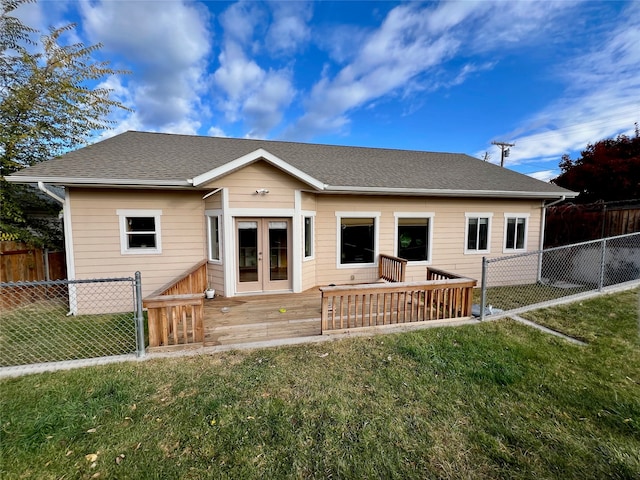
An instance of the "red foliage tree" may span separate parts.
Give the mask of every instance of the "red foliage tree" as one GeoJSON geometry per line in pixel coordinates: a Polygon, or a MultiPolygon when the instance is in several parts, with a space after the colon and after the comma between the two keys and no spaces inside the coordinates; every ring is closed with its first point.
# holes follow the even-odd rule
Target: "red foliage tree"
{"type": "Polygon", "coordinates": [[[640,198],[640,132],[636,123],[635,136],[631,137],[620,135],[613,139],[607,139],[599,141],[594,144],[589,144],[578,159],[572,161],[568,155],[563,155],[562,160],[559,165],[562,173],[550,182],[560,186],[578,192],[579,196],[573,202],[580,203],[636,199],[640,198]]]}

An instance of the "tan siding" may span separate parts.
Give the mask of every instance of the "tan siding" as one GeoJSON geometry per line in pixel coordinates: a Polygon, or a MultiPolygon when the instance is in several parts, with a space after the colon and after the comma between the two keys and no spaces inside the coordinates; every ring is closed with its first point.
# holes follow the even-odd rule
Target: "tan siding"
{"type": "Polygon", "coordinates": [[[216,290],[216,295],[225,296],[224,287],[224,276],[223,265],[219,264],[209,263],[207,266],[207,271],[208,285],[216,290]]]}
{"type": "Polygon", "coordinates": [[[224,187],[228,189],[229,195],[229,208],[276,209],[294,209],[294,190],[306,188],[306,185],[264,161],[259,161],[246,166],[239,170],[211,183],[209,187],[214,188],[224,187]],[[265,195],[259,195],[255,191],[264,188],[270,192],[265,195]]]}
{"type": "Polygon", "coordinates": [[[314,259],[303,262],[302,271],[302,289],[306,290],[313,287],[317,285],[316,278],[316,260],[314,259]]]}
{"type": "MultiPolygon", "coordinates": [[[[217,210],[222,209],[222,193],[218,192],[210,196],[205,199],[205,210],[217,210]]],[[[207,193],[203,193],[202,196],[204,197],[207,193]]]]}
{"type": "MultiPolygon", "coordinates": [[[[395,254],[394,241],[395,212],[431,212],[435,214],[433,222],[432,266],[452,271],[456,273],[480,279],[482,254],[464,254],[466,221],[465,212],[493,212],[491,228],[491,249],[488,258],[510,255],[503,253],[504,213],[529,213],[527,251],[533,251],[538,249],[541,210],[539,201],[486,200],[482,199],[454,199],[389,197],[327,196],[319,195],[317,201],[316,232],[316,281],[318,285],[368,282],[377,279],[377,268],[337,268],[336,261],[337,243],[336,211],[366,211],[381,212],[378,249],[380,253],[395,254]]],[[[408,265],[406,281],[425,280],[425,265],[408,265]]]]}
{"type": "Polygon", "coordinates": [[[301,206],[302,210],[315,211],[317,206],[316,195],[312,193],[306,192],[302,192],[301,197],[301,201],[302,205],[301,206]]]}
{"type": "Polygon", "coordinates": [[[129,191],[121,190],[92,190],[71,188],[69,194],[71,208],[76,278],[83,279],[89,278],[133,276],[135,270],[142,273],[143,296],[147,295],[182,273],[204,258],[206,240],[204,218],[204,206],[201,192],[156,191],[152,190],[129,191]],[[143,209],[162,210],[161,223],[162,254],[130,255],[121,255],[118,209],[143,209]]]}

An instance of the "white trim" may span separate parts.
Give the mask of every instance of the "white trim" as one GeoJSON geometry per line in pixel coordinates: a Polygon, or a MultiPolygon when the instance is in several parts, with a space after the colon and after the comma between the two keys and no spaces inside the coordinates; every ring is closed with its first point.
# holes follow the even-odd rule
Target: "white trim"
{"type": "Polygon", "coordinates": [[[121,255],[141,255],[162,254],[161,229],[161,222],[162,210],[154,209],[117,209],[115,213],[119,216],[121,255]],[[140,248],[132,249],[128,247],[126,223],[126,219],[133,217],[154,217],[154,233],[156,242],[156,246],[152,248],[140,248]]]}
{"type": "Polygon", "coordinates": [[[428,245],[427,260],[417,261],[408,261],[409,265],[432,265],[433,249],[433,233],[435,212],[394,212],[394,255],[398,257],[398,222],[400,218],[406,219],[407,218],[428,219],[428,245]]]}
{"type": "MultiPolygon", "coordinates": [[[[67,274],[67,279],[72,280],[76,279],[74,249],[72,228],[71,205],[70,192],[68,188],[65,188],[65,201],[63,207],[63,231],[65,242],[65,251],[67,274]]],[[[68,284],[69,300],[69,313],[75,315],[78,313],[77,300],[77,293],[76,284],[68,284]]]]}
{"type": "Polygon", "coordinates": [[[503,249],[503,253],[521,253],[527,251],[528,236],[529,224],[530,213],[514,213],[504,212],[504,220],[503,243],[502,242],[503,249]],[[514,232],[514,245],[517,241],[517,219],[524,218],[525,220],[524,243],[523,248],[507,248],[506,244],[507,232],[507,224],[509,219],[516,219],[516,232],[514,232]]]}
{"type": "Polygon", "coordinates": [[[303,236],[301,232],[303,229],[301,218],[301,214],[302,196],[301,191],[296,189],[294,192],[294,214],[291,220],[292,227],[291,238],[292,245],[291,256],[292,266],[291,271],[293,292],[298,293],[302,292],[302,263],[301,259],[304,255],[300,252],[303,247],[303,236]]]}
{"type": "Polygon", "coordinates": [[[205,210],[207,233],[206,231],[207,239],[207,258],[209,263],[216,264],[222,264],[224,256],[223,251],[223,239],[222,230],[223,232],[222,224],[223,222],[221,209],[215,209],[213,210],[205,210]],[[217,218],[218,224],[218,259],[212,259],[211,254],[212,241],[211,234],[211,218],[217,218]]]}
{"type": "Polygon", "coordinates": [[[262,148],[256,150],[209,171],[194,177],[192,180],[193,185],[197,187],[212,180],[226,175],[247,165],[259,160],[263,160],[273,165],[291,175],[301,181],[313,187],[318,190],[324,190],[325,184],[274,155],[262,148]]]}
{"type": "Polygon", "coordinates": [[[223,265],[224,287],[224,295],[228,297],[235,296],[237,292],[236,290],[235,267],[235,228],[233,224],[233,217],[230,212],[229,205],[229,191],[226,187],[221,190],[221,198],[223,217],[223,224],[222,229],[224,241],[223,242],[223,250],[224,258],[223,265]]]}
{"type": "Polygon", "coordinates": [[[295,214],[295,209],[267,209],[245,208],[228,208],[228,212],[234,217],[285,217],[292,218],[295,214]]]}
{"type": "Polygon", "coordinates": [[[491,249],[491,242],[492,220],[494,214],[491,212],[465,212],[465,223],[464,246],[464,255],[489,254],[491,249]],[[468,249],[469,220],[471,218],[488,218],[487,235],[487,249],[476,249],[472,250],[468,249]]]}
{"type": "Polygon", "coordinates": [[[316,220],[315,222],[316,212],[312,211],[301,211],[302,235],[303,262],[314,260],[315,258],[316,247],[315,246],[315,229],[316,220]],[[307,217],[311,219],[311,255],[306,257],[304,250],[306,237],[305,236],[305,221],[304,221],[307,217]]]}
{"type": "Polygon", "coordinates": [[[192,187],[191,182],[184,180],[131,179],[94,178],[46,176],[41,177],[21,175],[19,176],[9,176],[4,178],[11,183],[31,183],[44,182],[53,184],[72,185],[116,186],[134,186],[183,187],[192,187]]]}
{"type": "Polygon", "coordinates": [[[372,211],[368,212],[362,211],[335,211],[336,221],[336,263],[337,269],[343,269],[364,268],[377,267],[378,263],[379,245],[379,229],[381,212],[372,211]],[[361,263],[341,264],[341,218],[374,218],[374,249],[373,258],[375,260],[371,263],[361,263]]]}

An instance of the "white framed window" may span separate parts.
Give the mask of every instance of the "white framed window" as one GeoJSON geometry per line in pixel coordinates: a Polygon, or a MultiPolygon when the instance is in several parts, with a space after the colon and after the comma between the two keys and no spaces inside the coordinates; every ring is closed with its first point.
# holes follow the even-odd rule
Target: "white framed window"
{"type": "Polygon", "coordinates": [[[430,264],[431,260],[431,251],[434,213],[430,212],[394,212],[395,220],[395,255],[412,263],[430,264]]]}
{"type": "Polygon", "coordinates": [[[222,257],[221,259],[222,251],[221,247],[222,231],[221,227],[222,223],[222,217],[221,213],[206,211],[207,221],[208,249],[208,259],[210,262],[221,263],[222,257]]]}
{"type": "Polygon", "coordinates": [[[119,209],[116,212],[119,217],[121,250],[121,254],[158,254],[162,253],[161,240],[161,224],[160,219],[162,214],[162,210],[129,210],[119,209]]]}
{"type": "Polygon", "coordinates": [[[505,213],[504,237],[503,250],[505,253],[512,252],[525,252],[527,247],[528,227],[528,219],[530,215],[527,213],[505,213]]]}
{"type": "Polygon", "coordinates": [[[314,216],[310,215],[305,215],[303,218],[303,256],[304,260],[310,260],[314,258],[314,216]]]}
{"type": "Polygon", "coordinates": [[[378,252],[378,227],[380,212],[336,212],[337,222],[337,264],[338,268],[343,268],[353,266],[375,266],[378,252]]]}
{"type": "Polygon", "coordinates": [[[491,235],[491,224],[493,213],[479,212],[468,212],[464,214],[466,219],[465,236],[465,245],[464,254],[490,253],[491,235]]]}

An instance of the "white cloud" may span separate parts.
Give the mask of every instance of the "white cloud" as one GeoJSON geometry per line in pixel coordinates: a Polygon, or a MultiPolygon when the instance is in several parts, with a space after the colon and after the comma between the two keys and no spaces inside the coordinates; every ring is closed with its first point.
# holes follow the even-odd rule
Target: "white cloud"
{"type": "Polygon", "coordinates": [[[103,43],[105,52],[112,53],[136,65],[136,69],[127,81],[135,111],[126,122],[148,130],[157,130],[180,133],[195,133],[200,124],[200,111],[199,100],[205,84],[207,57],[211,48],[211,34],[208,28],[209,15],[207,10],[196,4],[179,2],[91,2],[85,1],[80,4],[84,30],[92,41],[103,43]]]}
{"type": "MultiPolygon", "coordinates": [[[[256,44],[253,40],[255,25],[253,16],[255,11],[253,4],[240,3],[230,6],[222,15],[221,25],[224,29],[224,46],[218,58],[220,67],[212,74],[218,99],[218,107],[224,114],[226,121],[231,123],[243,121],[249,137],[264,137],[281,122],[284,111],[291,103],[296,94],[292,81],[292,72],[287,68],[263,69],[255,59],[248,58],[245,48],[256,49],[256,44]]],[[[291,48],[290,42],[295,36],[290,29],[279,40],[287,40],[276,48],[283,50],[291,48]]],[[[276,7],[276,11],[288,13],[283,18],[290,18],[291,8],[276,7]]]]}
{"type": "Polygon", "coordinates": [[[543,170],[541,171],[533,172],[528,174],[528,176],[532,177],[539,180],[546,182],[548,182],[552,179],[558,176],[559,172],[558,172],[554,170],[543,170]]]}
{"type": "Polygon", "coordinates": [[[368,32],[360,28],[339,27],[330,38],[320,44],[328,47],[330,55],[339,62],[347,62],[336,74],[331,74],[327,68],[308,94],[305,105],[306,111],[286,132],[286,137],[306,139],[318,134],[332,132],[347,125],[352,111],[362,108],[383,97],[400,94],[405,101],[417,92],[450,88],[464,82],[476,72],[493,68],[497,61],[467,62],[445,73],[445,64],[457,56],[463,59],[472,52],[491,50],[500,47],[502,55],[506,43],[532,42],[534,37],[543,35],[540,30],[557,28],[559,22],[551,22],[565,12],[571,2],[544,2],[543,6],[535,2],[442,2],[436,6],[411,3],[397,6],[389,12],[379,28],[368,32]]]}
{"type": "Polygon", "coordinates": [[[273,21],[269,27],[266,37],[266,46],[271,52],[291,54],[301,48],[307,43],[311,36],[310,29],[307,23],[312,19],[312,7],[310,3],[304,2],[294,2],[272,1],[270,5],[272,9],[273,21]]]}
{"type": "Polygon", "coordinates": [[[621,16],[625,21],[619,23],[608,34],[606,40],[590,51],[568,60],[563,70],[562,79],[568,84],[564,98],[551,104],[529,119],[517,130],[504,136],[517,143],[507,164],[516,165],[533,161],[540,162],[541,157],[552,159],[557,163],[562,154],[583,149],[590,143],[622,133],[633,134],[634,122],[640,121],[640,4],[633,1],[621,16]]]}

